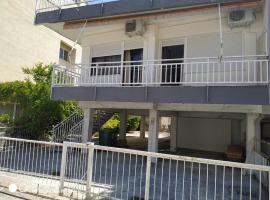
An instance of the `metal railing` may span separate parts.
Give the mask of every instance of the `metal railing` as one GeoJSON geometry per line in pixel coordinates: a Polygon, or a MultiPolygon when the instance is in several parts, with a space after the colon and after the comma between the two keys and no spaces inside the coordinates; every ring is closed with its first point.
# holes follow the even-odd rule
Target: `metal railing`
{"type": "MultiPolygon", "coordinates": [[[[66,119],[55,126],[54,126],[52,131],[53,137],[53,141],[58,143],[62,143],[63,141],[76,142],[81,142],[82,137],[82,133],[83,123],[84,122],[83,118],[83,114],[81,110],[78,110],[78,111],[74,113],[66,119]]],[[[113,114],[112,112],[105,111],[101,110],[97,110],[94,112],[93,121],[93,133],[97,132],[100,128],[106,121],[110,119],[113,114]]]]}
{"type": "Polygon", "coordinates": [[[78,142],[78,143],[82,142],[82,132],[83,124],[84,120],[83,119],[75,125],[69,130],[68,134],[64,140],[72,142],[78,142]]]}
{"type": "Polygon", "coordinates": [[[113,1],[119,1],[117,0],[36,0],[36,13],[46,12],[49,11],[58,10],[75,7],[80,7],[90,5],[98,4],[102,4],[113,1]]]}
{"type": "Polygon", "coordinates": [[[88,65],[77,65],[72,68],[67,68],[55,66],[53,72],[53,86],[117,86],[121,87],[126,86],[147,86],[180,85],[229,85],[233,86],[238,85],[265,84],[269,83],[268,58],[260,56],[253,57],[249,57],[224,57],[221,61],[217,58],[203,58],[183,59],[163,60],[147,61],[125,62],[92,63],[88,65]]]}
{"type": "MultiPolygon", "coordinates": [[[[92,144],[85,144],[64,142],[63,144],[40,142],[19,139],[7,138],[0,138],[0,175],[9,175],[6,177],[16,177],[17,183],[23,175],[29,177],[22,179],[31,185],[30,183],[34,182],[40,195],[53,185],[55,187],[46,195],[53,195],[50,193],[55,193],[76,199],[85,199],[86,197],[90,199],[154,199],[237,199],[269,199],[270,166],[265,166],[196,158],[140,151],[99,146],[92,144]],[[266,184],[262,184],[264,178],[266,184]]],[[[6,183],[1,180],[0,184],[6,183]]]]}
{"type": "Polygon", "coordinates": [[[75,112],[67,118],[55,126],[54,126],[52,131],[53,137],[53,141],[59,143],[64,142],[62,141],[66,140],[68,134],[72,128],[76,125],[83,119],[83,115],[81,111],[79,110],[76,112],[75,112]]]}
{"type": "Polygon", "coordinates": [[[59,182],[60,178],[61,156],[62,148],[62,144],[28,140],[15,138],[0,138],[0,182],[1,186],[8,186],[12,183],[17,185],[18,189],[22,192],[28,192],[41,195],[58,195],[59,182]]]}

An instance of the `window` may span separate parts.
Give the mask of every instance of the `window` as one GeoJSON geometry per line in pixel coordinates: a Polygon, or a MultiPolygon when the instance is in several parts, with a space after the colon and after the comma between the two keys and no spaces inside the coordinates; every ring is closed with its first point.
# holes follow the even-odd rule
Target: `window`
{"type": "Polygon", "coordinates": [[[121,55],[114,55],[110,56],[94,57],[92,59],[91,74],[92,76],[99,75],[115,75],[120,74],[121,62],[121,55]]]}
{"type": "Polygon", "coordinates": [[[60,48],[59,57],[59,58],[63,60],[68,61],[68,51],[62,48],[60,48]]]}

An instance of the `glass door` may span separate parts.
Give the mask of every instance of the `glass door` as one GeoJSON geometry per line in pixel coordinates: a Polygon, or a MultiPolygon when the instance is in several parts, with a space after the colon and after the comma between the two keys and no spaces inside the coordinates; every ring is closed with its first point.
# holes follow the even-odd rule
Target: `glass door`
{"type": "Polygon", "coordinates": [[[182,73],[183,67],[182,66],[184,55],[184,45],[175,45],[173,46],[166,46],[162,47],[162,85],[178,85],[181,83],[182,73]]]}

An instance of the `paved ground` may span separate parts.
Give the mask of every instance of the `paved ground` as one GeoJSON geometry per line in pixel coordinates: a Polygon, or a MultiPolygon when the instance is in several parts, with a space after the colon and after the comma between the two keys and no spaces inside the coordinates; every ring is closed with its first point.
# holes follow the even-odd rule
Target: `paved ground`
{"type": "Polygon", "coordinates": [[[46,198],[44,197],[40,197],[36,195],[34,195],[23,193],[17,191],[15,192],[11,192],[6,188],[0,187],[0,199],[3,200],[40,200],[51,199],[47,197],[46,198]]]}
{"type": "MultiPolygon", "coordinates": [[[[204,158],[220,160],[226,160],[226,157],[224,153],[211,152],[187,149],[178,149],[177,152],[170,152],[170,133],[164,132],[160,132],[159,135],[159,144],[158,142],[159,148],[159,152],[161,153],[165,153],[179,155],[194,157],[200,158],[204,158]]],[[[146,132],[145,138],[140,138],[140,132],[138,131],[130,131],[126,136],[126,141],[118,141],[117,147],[146,151],[148,148],[148,132],[146,132]]],[[[96,138],[94,143],[98,144],[98,138],[96,138]]]]}

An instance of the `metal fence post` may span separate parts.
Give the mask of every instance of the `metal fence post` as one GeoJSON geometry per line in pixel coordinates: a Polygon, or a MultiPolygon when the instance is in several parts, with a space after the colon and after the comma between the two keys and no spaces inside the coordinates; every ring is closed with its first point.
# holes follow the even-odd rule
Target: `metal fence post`
{"type": "Polygon", "coordinates": [[[87,167],[87,175],[86,192],[86,199],[91,199],[91,193],[92,177],[93,168],[94,152],[94,143],[87,143],[88,154],[87,167]]]}
{"type": "Polygon", "coordinates": [[[149,198],[150,186],[151,170],[151,157],[149,154],[147,157],[146,173],[146,177],[145,190],[145,196],[144,200],[148,200],[149,198]]]}
{"type": "Polygon", "coordinates": [[[62,155],[61,164],[60,179],[59,191],[59,195],[63,195],[64,183],[65,172],[66,164],[67,149],[68,145],[66,142],[63,142],[63,148],[62,155]]]}

